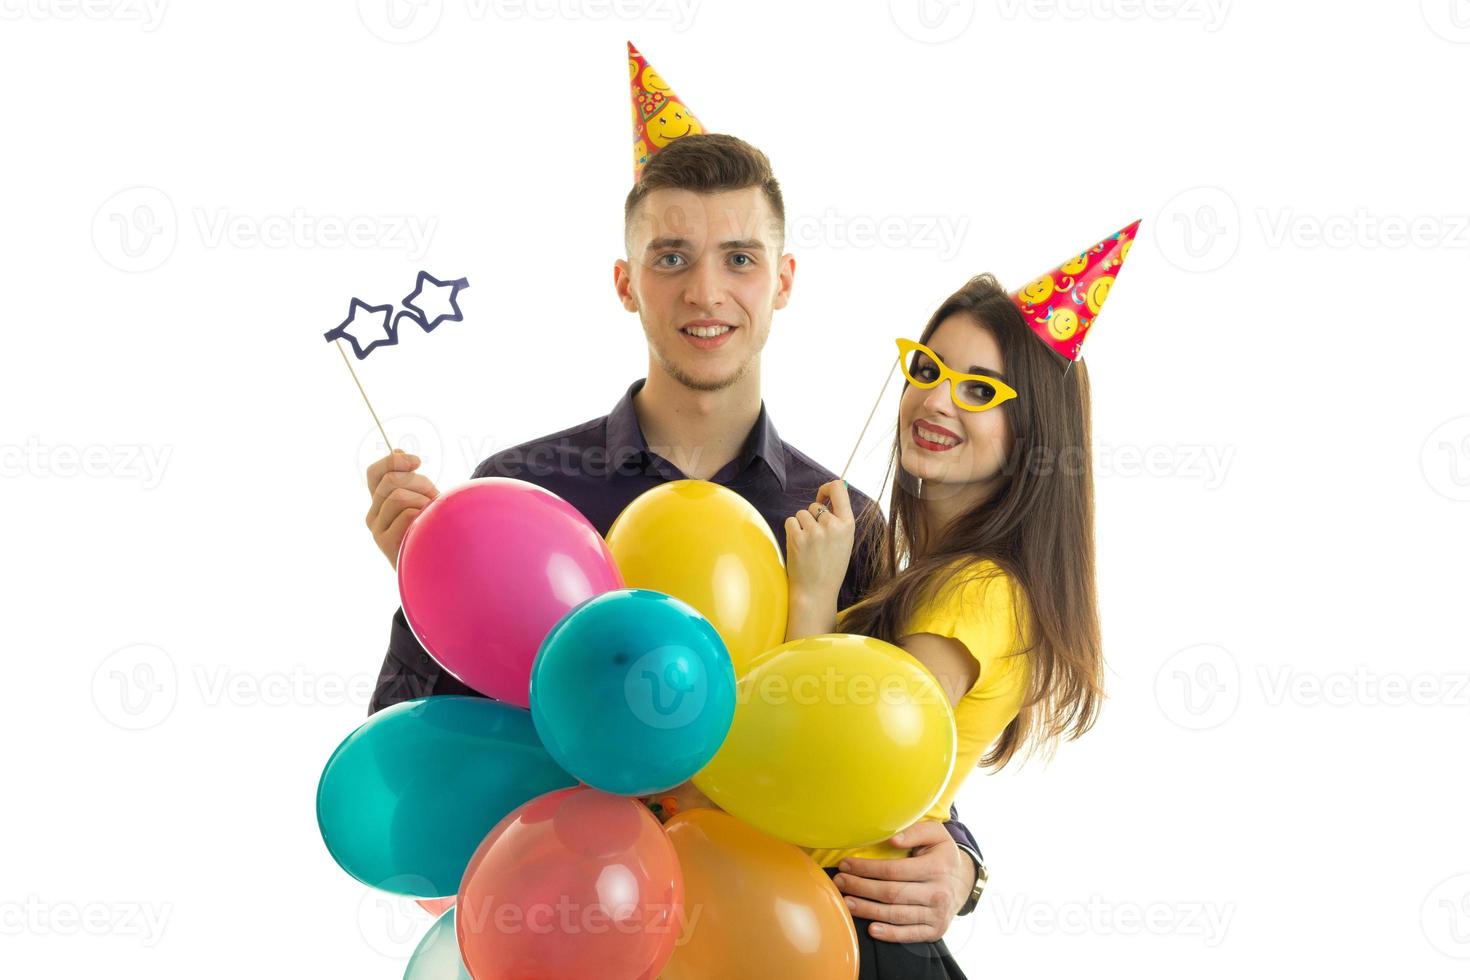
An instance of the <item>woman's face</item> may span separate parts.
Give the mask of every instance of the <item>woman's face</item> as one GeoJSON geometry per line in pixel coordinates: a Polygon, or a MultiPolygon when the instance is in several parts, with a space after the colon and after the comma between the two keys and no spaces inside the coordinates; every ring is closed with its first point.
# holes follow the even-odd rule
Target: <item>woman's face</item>
{"type": "MultiPolygon", "coordinates": [[[[944,485],[953,492],[971,486],[985,493],[1000,476],[1011,438],[1004,407],[975,412],[959,408],[951,398],[952,382],[947,379],[927,390],[907,383],[900,404],[900,461],[905,470],[926,482],[925,497],[930,496],[930,485],[944,485]]],[[[957,313],[943,320],[926,343],[950,369],[963,373],[981,374],[1006,381],[1000,347],[992,333],[967,314],[957,313]]],[[[911,355],[918,363],[910,368],[919,379],[938,377],[933,361],[917,352],[911,355]]]]}

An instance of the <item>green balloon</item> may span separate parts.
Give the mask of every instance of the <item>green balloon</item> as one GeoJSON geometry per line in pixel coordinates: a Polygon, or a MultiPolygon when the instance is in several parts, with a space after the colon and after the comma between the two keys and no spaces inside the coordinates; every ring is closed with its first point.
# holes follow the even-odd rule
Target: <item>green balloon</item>
{"type": "Polygon", "coordinates": [[[463,874],[480,842],[501,819],[522,804],[545,793],[578,784],[550,756],[541,743],[527,709],[471,696],[436,696],[403,702],[378,712],[345,739],[328,760],[317,791],[317,816],[324,842],[338,865],[363,883],[392,893],[417,897],[441,897],[456,894],[463,874]]]}
{"type": "Polygon", "coordinates": [[[456,933],[455,918],[455,908],[451,907],[436,920],[422,939],[409,960],[403,980],[472,980],[463,963],[456,933]]]}

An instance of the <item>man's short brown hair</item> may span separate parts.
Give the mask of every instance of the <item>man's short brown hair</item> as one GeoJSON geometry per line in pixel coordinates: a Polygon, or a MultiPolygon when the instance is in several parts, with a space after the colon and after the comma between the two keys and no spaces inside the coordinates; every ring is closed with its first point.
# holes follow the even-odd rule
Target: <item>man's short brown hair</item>
{"type": "Polygon", "coordinates": [[[769,160],[762,151],[736,137],[724,134],[692,134],[677,139],[655,154],[646,165],[625,201],[625,232],[637,207],[648,194],[659,189],[680,189],[705,194],[759,187],[764,195],[775,221],[779,249],[784,248],[784,204],[779,184],[773,174],[769,160]]]}

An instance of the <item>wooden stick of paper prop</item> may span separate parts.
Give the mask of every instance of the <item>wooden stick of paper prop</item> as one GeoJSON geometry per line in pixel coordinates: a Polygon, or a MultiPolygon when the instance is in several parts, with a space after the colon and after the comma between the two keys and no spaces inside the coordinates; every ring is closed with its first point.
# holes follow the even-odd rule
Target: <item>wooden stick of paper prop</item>
{"type": "Polygon", "coordinates": [[[339,338],[335,342],[335,343],[369,411],[383,438],[385,446],[390,452],[393,448],[392,444],[356,373],[339,338]]]}
{"type": "Polygon", "coordinates": [[[845,480],[849,469],[874,416],[884,394],[899,364],[900,356],[894,362],[873,405],[850,455],[840,475],[841,479],[845,480]]]}

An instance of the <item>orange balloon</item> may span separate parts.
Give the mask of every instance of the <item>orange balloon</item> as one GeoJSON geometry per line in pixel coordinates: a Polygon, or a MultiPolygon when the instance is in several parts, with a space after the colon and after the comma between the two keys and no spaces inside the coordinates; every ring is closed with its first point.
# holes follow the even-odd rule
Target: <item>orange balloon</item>
{"type": "Polygon", "coordinates": [[[832,879],[800,849],[765,834],[722,811],[700,808],[681,812],[664,826],[676,852],[684,875],[684,931],[659,980],[705,980],[732,977],[766,980],[855,980],[859,972],[859,950],[853,919],[832,879]]]}

